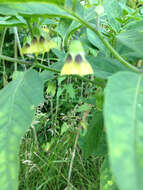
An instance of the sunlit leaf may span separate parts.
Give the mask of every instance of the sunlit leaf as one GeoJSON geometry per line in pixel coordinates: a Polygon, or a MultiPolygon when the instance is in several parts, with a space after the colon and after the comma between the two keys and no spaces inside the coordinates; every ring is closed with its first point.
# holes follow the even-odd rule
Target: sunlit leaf
{"type": "Polygon", "coordinates": [[[4,89],[0,91],[0,185],[1,189],[6,190],[18,190],[18,182],[19,160],[18,155],[21,138],[29,127],[34,117],[35,111],[35,107],[43,101],[42,90],[43,92],[43,84],[40,78],[38,73],[32,70],[27,71],[22,73],[14,80],[7,85],[4,89]]]}
{"type": "Polygon", "coordinates": [[[115,180],[111,172],[110,166],[108,160],[108,159],[106,156],[105,159],[103,163],[102,164],[101,170],[100,173],[101,173],[100,178],[100,189],[103,190],[118,190],[118,189],[115,183],[115,180]]]}
{"type": "Polygon", "coordinates": [[[102,137],[103,127],[103,117],[102,112],[95,112],[87,127],[87,132],[85,136],[83,138],[82,143],[82,147],[83,153],[86,158],[94,153],[96,153],[99,143],[102,137]]]}
{"type": "Polygon", "coordinates": [[[104,114],[107,137],[109,148],[109,155],[111,163],[112,170],[120,190],[139,190],[143,189],[143,128],[143,119],[142,115],[143,111],[143,75],[130,72],[118,72],[118,73],[110,77],[107,86],[105,90],[105,97],[104,114]]]}
{"type": "Polygon", "coordinates": [[[10,3],[5,3],[0,5],[0,14],[5,15],[15,15],[15,16],[19,14],[20,15],[28,17],[32,15],[35,16],[44,16],[53,17],[58,16],[63,17],[67,17],[71,18],[72,17],[61,8],[58,6],[54,4],[44,3],[34,3],[30,2],[28,3],[14,3],[16,4],[10,3]]]}
{"type": "Polygon", "coordinates": [[[59,5],[63,5],[65,0],[11,0],[13,1],[9,0],[0,0],[0,3],[26,3],[33,2],[40,3],[38,2],[42,3],[40,2],[55,4],[59,5]]]}

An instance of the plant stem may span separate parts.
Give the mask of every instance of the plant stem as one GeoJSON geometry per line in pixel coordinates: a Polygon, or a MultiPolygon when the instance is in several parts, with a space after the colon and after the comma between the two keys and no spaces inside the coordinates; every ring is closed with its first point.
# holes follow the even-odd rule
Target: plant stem
{"type": "Polygon", "coordinates": [[[32,27],[30,21],[28,17],[26,20],[26,21],[30,32],[32,37],[34,36],[33,33],[32,27]]]}
{"type": "Polygon", "coordinates": [[[0,40],[0,56],[2,54],[2,50],[4,42],[5,35],[7,30],[7,28],[5,27],[2,32],[0,40]]]}
{"type": "Polygon", "coordinates": [[[80,134],[79,130],[78,130],[75,141],[74,146],[74,147],[71,160],[68,174],[68,182],[67,186],[70,187],[70,181],[72,172],[73,164],[75,157],[76,150],[78,142],[78,141],[80,134]]]}
{"type": "Polygon", "coordinates": [[[139,69],[132,65],[119,55],[119,53],[111,46],[109,42],[105,39],[104,38],[100,32],[96,30],[98,29],[95,28],[95,26],[83,19],[75,13],[74,12],[70,10],[65,8],[65,12],[66,11],[70,14],[79,22],[85,26],[90,29],[94,32],[96,33],[96,34],[103,43],[107,48],[114,56],[116,59],[126,67],[131,70],[138,73],[143,72],[143,71],[139,69]]]}
{"type": "Polygon", "coordinates": [[[23,60],[24,58],[24,57],[22,53],[21,52],[21,46],[19,37],[18,32],[18,31],[17,27],[14,27],[14,31],[17,43],[17,45],[19,49],[20,56],[21,56],[23,60]]]}
{"type": "MultiPolygon", "coordinates": [[[[32,39],[34,36],[33,30],[31,25],[30,18],[27,18],[26,20],[29,30],[31,34],[32,39]]],[[[34,57],[35,63],[37,61],[37,57],[34,53],[34,57]]]]}
{"type": "Polygon", "coordinates": [[[44,69],[50,71],[57,73],[60,73],[60,71],[55,69],[53,69],[44,65],[40,64],[41,63],[36,63],[35,66],[36,67],[44,69]]]}
{"type": "Polygon", "coordinates": [[[72,10],[75,11],[76,9],[77,0],[73,0],[72,2],[73,2],[72,10]]]}
{"type": "Polygon", "coordinates": [[[0,55],[0,59],[3,59],[10,62],[17,62],[21,64],[32,64],[32,62],[27,61],[19,59],[8,57],[9,56],[0,55]]]}
{"type": "MultiPolygon", "coordinates": [[[[31,65],[32,63],[33,67],[35,67],[40,68],[46,70],[59,74],[60,72],[60,71],[46,66],[37,62],[34,64],[34,62],[27,61],[19,59],[8,57],[9,56],[0,55],[0,59],[7,60],[5,61],[14,62],[12,63],[16,62],[20,64],[31,65]]],[[[73,75],[73,76],[78,78],[89,83],[93,83],[92,84],[100,86],[99,82],[97,81],[93,81],[89,79],[82,76],[77,75],[73,75]]]]}
{"type": "MultiPolygon", "coordinates": [[[[17,41],[15,32],[16,28],[15,26],[14,28],[14,58],[18,59],[17,58],[17,41]]],[[[17,71],[17,62],[15,62],[14,65],[14,71],[17,71]]]]}
{"type": "MultiPolygon", "coordinates": [[[[0,40],[0,56],[2,54],[4,41],[7,29],[7,27],[5,27],[2,32],[0,40]]],[[[2,74],[3,76],[3,85],[4,87],[7,83],[7,77],[5,67],[5,62],[6,61],[2,60],[3,70],[2,74]]]]}
{"type": "MultiPolygon", "coordinates": [[[[14,27],[15,40],[16,40],[19,51],[19,53],[23,60],[24,60],[24,57],[22,53],[21,52],[21,46],[19,37],[18,32],[18,31],[17,27],[14,27]]],[[[24,65],[23,64],[24,70],[26,70],[26,66],[24,65]]]]}

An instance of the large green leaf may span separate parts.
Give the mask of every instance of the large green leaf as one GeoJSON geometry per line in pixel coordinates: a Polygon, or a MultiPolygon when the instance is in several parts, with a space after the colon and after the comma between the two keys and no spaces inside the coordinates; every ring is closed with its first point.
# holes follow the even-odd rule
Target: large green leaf
{"type": "Polygon", "coordinates": [[[139,190],[143,189],[143,119],[142,115],[143,111],[143,74],[138,74],[130,72],[118,72],[109,78],[105,92],[105,100],[104,109],[105,123],[109,148],[109,153],[112,169],[118,186],[120,190],[139,190]]]}
{"type": "Polygon", "coordinates": [[[35,111],[35,107],[43,101],[42,90],[43,92],[43,83],[40,78],[38,72],[31,70],[24,72],[11,82],[2,90],[0,92],[0,188],[3,190],[17,190],[18,186],[18,180],[19,162],[18,155],[21,138],[24,134],[30,125],[34,116],[35,111]]]}
{"type": "Polygon", "coordinates": [[[16,26],[25,25],[26,23],[24,19],[20,16],[8,16],[4,17],[0,17],[0,26],[16,26]]]}
{"type": "Polygon", "coordinates": [[[127,30],[133,30],[142,31],[143,29],[143,20],[138,20],[134,21],[133,19],[133,21],[128,23],[128,24],[125,25],[124,29],[127,30]]]}
{"type": "Polygon", "coordinates": [[[121,64],[121,63],[116,60],[112,58],[100,56],[95,57],[91,56],[86,58],[88,59],[88,60],[92,65],[92,67],[94,71],[94,76],[97,76],[95,77],[106,79],[113,74],[119,71],[123,71],[128,69],[121,64]]]}
{"type": "Polygon", "coordinates": [[[49,80],[53,80],[56,76],[54,75],[56,74],[50,71],[45,70],[39,74],[41,78],[43,81],[43,82],[47,82],[49,80]]]}
{"type": "Polygon", "coordinates": [[[140,31],[137,29],[132,30],[132,29],[130,30],[124,31],[120,33],[120,34],[116,36],[117,38],[117,42],[116,44],[117,50],[121,55],[126,57],[130,60],[132,59],[130,58],[135,58],[142,59],[143,57],[142,48],[143,50],[143,34],[142,30],[140,31]]]}
{"type": "Polygon", "coordinates": [[[108,50],[104,45],[103,43],[95,33],[96,32],[94,32],[89,29],[87,29],[87,37],[91,44],[98,48],[101,52],[107,56],[108,54],[109,56],[109,51],[108,50]]]}
{"type": "Polygon", "coordinates": [[[100,141],[102,136],[103,130],[103,115],[101,111],[95,112],[95,111],[94,109],[93,117],[89,123],[87,130],[87,132],[85,136],[84,135],[83,139],[79,139],[82,141],[82,146],[81,144],[83,152],[83,153],[86,158],[96,152],[100,141]]]}
{"type": "Polygon", "coordinates": [[[5,15],[17,15],[19,14],[25,16],[48,16],[53,17],[53,16],[70,17],[70,18],[72,17],[61,8],[56,5],[47,3],[14,3],[16,4],[10,3],[3,3],[5,4],[0,4],[0,14],[5,15]]]}
{"type": "Polygon", "coordinates": [[[116,186],[114,178],[111,172],[109,162],[107,157],[106,156],[104,161],[103,161],[100,173],[101,173],[100,178],[100,190],[118,190],[117,186],[116,186]]]}
{"type": "Polygon", "coordinates": [[[27,2],[25,3],[34,2],[44,2],[45,4],[45,2],[59,5],[63,5],[65,0],[11,0],[13,1],[9,0],[0,0],[0,3],[9,3],[7,2],[14,3],[23,3],[27,2]]]}
{"type": "Polygon", "coordinates": [[[66,37],[68,30],[69,26],[70,27],[72,20],[71,19],[61,18],[59,23],[56,29],[56,30],[60,35],[63,39],[63,41],[66,37]]]}

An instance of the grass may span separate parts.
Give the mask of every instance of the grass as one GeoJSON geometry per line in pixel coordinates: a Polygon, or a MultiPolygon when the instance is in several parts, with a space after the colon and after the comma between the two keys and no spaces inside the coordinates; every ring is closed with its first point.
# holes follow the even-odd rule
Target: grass
{"type": "MultiPolygon", "coordinates": [[[[48,151],[44,151],[43,144],[38,142],[39,149],[34,141],[34,136],[32,128],[27,134],[23,140],[21,147],[20,156],[21,161],[20,176],[20,186],[19,190],[41,190],[39,189],[47,190],[45,189],[54,190],[58,190],[63,189],[67,186],[69,167],[72,155],[74,141],[76,135],[74,131],[67,132],[61,136],[56,135],[55,137],[51,137],[55,140],[48,151]]],[[[95,157],[85,161],[82,157],[81,152],[78,147],[73,165],[71,178],[71,182],[72,189],[95,189],[95,187],[98,183],[98,161],[95,157]]],[[[45,134],[40,134],[43,135],[43,139],[45,134]]]]}
{"type": "MultiPolygon", "coordinates": [[[[100,158],[95,157],[91,157],[86,160],[82,157],[82,152],[78,145],[76,146],[76,150],[72,168],[70,182],[68,178],[71,161],[73,156],[74,146],[76,138],[78,131],[79,124],[81,119],[81,114],[77,114],[76,111],[78,105],[69,100],[71,106],[66,105],[64,101],[62,104],[62,98],[58,104],[52,96],[50,101],[38,109],[36,118],[31,127],[22,140],[20,151],[20,173],[19,178],[20,182],[19,186],[19,190],[71,190],[69,189],[78,190],[99,190],[99,178],[100,158]],[[51,110],[55,106],[57,109],[51,111],[51,110]]],[[[65,97],[67,97],[67,94],[65,92],[65,97]]]]}

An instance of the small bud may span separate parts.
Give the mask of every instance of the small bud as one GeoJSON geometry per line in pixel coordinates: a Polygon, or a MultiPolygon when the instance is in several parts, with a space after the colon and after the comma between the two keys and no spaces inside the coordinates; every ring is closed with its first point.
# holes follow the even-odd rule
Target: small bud
{"type": "Polygon", "coordinates": [[[46,25],[43,25],[42,27],[43,31],[46,31],[44,32],[49,33],[49,30],[46,25]]]}
{"type": "Polygon", "coordinates": [[[95,9],[95,10],[98,16],[99,14],[99,16],[104,13],[104,7],[100,5],[98,5],[95,9]]]}

